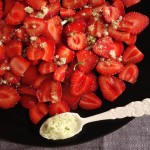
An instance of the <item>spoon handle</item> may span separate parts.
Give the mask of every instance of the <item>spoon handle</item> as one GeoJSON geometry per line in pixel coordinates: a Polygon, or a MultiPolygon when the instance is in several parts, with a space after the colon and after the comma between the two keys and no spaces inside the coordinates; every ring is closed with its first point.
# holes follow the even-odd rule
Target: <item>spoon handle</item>
{"type": "Polygon", "coordinates": [[[127,105],[122,107],[118,107],[111,109],[108,111],[92,116],[85,118],[83,118],[83,123],[85,124],[90,122],[101,121],[99,120],[119,119],[127,117],[140,117],[144,115],[150,115],[150,98],[146,98],[142,101],[138,101],[132,102],[128,104],[127,105]]]}

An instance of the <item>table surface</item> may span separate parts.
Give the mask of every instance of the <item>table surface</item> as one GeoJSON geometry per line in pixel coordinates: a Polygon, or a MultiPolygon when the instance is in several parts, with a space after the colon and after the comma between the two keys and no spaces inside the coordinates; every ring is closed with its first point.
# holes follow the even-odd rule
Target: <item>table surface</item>
{"type": "Polygon", "coordinates": [[[65,147],[49,148],[39,147],[35,147],[27,145],[17,144],[19,143],[14,143],[10,141],[6,141],[2,139],[0,141],[0,150],[69,150],[94,150],[150,150],[150,125],[149,127],[150,120],[150,116],[144,116],[142,117],[133,119],[133,120],[121,128],[105,136],[85,143],[72,146],[65,147]]]}

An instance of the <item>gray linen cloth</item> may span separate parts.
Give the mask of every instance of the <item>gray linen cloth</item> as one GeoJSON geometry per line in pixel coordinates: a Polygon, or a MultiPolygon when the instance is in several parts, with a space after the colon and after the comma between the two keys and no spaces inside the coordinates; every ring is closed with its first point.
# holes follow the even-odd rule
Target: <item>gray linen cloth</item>
{"type": "Polygon", "coordinates": [[[143,116],[145,117],[136,118],[121,128],[105,136],[85,143],[72,146],[62,147],[54,148],[34,147],[28,145],[24,145],[10,142],[11,141],[5,141],[1,139],[0,142],[0,150],[150,150],[150,125],[149,127],[150,120],[150,116],[143,116]]]}

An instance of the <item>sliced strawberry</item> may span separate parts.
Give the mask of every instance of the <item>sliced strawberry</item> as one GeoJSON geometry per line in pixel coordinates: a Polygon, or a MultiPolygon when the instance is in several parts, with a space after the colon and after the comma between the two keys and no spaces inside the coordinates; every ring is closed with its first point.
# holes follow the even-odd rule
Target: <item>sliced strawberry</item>
{"type": "Polygon", "coordinates": [[[24,25],[23,25],[25,29],[27,34],[30,36],[40,36],[44,31],[46,27],[46,25],[45,20],[44,20],[40,18],[30,17],[26,17],[24,23],[24,25]]]}
{"type": "Polygon", "coordinates": [[[77,32],[79,33],[75,32],[77,33],[73,33],[68,37],[67,41],[69,48],[73,49],[71,50],[76,50],[76,51],[84,49],[86,47],[87,43],[86,35],[82,32],[77,32]]]}
{"type": "Polygon", "coordinates": [[[142,0],[122,0],[123,3],[125,7],[130,7],[140,2],[142,0]]]}
{"type": "Polygon", "coordinates": [[[60,16],[65,19],[66,18],[73,16],[76,12],[74,9],[70,9],[62,7],[60,9],[60,16]]]}
{"type": "Polygon", "coordinates": [[[88,5],[89,5],[93,8],[100,6],[103,4],[104,4],[105,0],[88,0],[88,5]]]}
{"type": "Polygon", "coordinates": [[[0,108],[4,109],[8,109],[13,107],[17,104],[20,99],[20,97],[16,89],[10,86],[4,85],[0,85],[0,108]]]}
{"type": "Polygon", "coordinates": [[[96,69],[100,74],[105,75],[113,75],[119,73],[123,67],[123,64],[120,62],[116,60],[112,59],[108,59],[106,60],[100,60],[96,67],[96,69]]]}
{"type": "Polygon", "coordinates": [[[130,12],[126,14],[125,13],[124,19],[132,23],[133,23],[133,28],[132,26],[131,34],[139,34],[140,33],[148,26],[149,22],[149,18],[145,15],[138,12],[130,12]]]}
{"type": "Polygon", "coordinates": [[[6,44],[5,47],[5,53],[8,59],[9,58],[10,59],[16,56],[18,56],[22,54],[23,46],[21,42],[17,40],[12,40],[6,44]]]}
{"type": "Polygon", "coordinates": [[[62,87],[60,82],[52,80],[48,80],[47,82],[47,80],[43,82],[37,91],[37,94],[36,92],[39,102],[49,102],[49,101],[53,102],[57,102],[61,100],[62,94],[62,87]]]}
{"type": "Polygon", "coordinates": [[[66,75],[66,71],[68,66],[67,65],[63,65],[61,66],[60,66],[55,70],[54,75],[54,80],[62,82],[64,81],[66,75]]]}
{"type": "Polygon", "coordinates": [[[48,105],[45,103],[40,102],[38,103],[34,106],[29,109],[29,115],[30,119],[33,124],[38,124],[41,119],[45,116],[47,115],[49,110],[48,109],[48,105]]]}
{"type": "Polygon", "coordinates": [[[87,94],[82,95],[79,103],[80,108],[88,110],[98,109],[102,104],[102,101],[101,100],[95,93],[91,92],[89,93],[85,93],[87,94]]]}
{"type": "Polygon", "coordinates": [[[100,77],[99,75],[99,84],[103,97],[107,100],[111,102],[115,101],[118,97],[122,94],[126,87],[123,81],[120,79],[116,77],[112,76],[105,76],[101,75],[100,77]]]}
{"type": "Polygon", "coordinates": [[[143,60],[144,56],[144,55],[135,45],[131,45],[127,47],[124,52],[122,57],[123,63],[126,63],[124,64],[129,63],[138,63],[143,60]]]}
{"type": "Polygon", "coordinates": [[[79,70],[75,70],[73,74],[72,73],[71,82],[70,89],[72,94],[78,96],[83,94],[89,91],[90,91],[91,86],[93,81],[92,80],[92,79],[80,71],[79,70]]]}
{"type": "Polygon", "coordinates": [[[61,100],[61,101],[54,103],[50,103],[49,106],[49,114],[53,116],[54,115],[62,113],[69,112],[70,111],[70,107],[69,106],[65,101],[61,100]]]}
{"type": "Polygon", "coordinates": [[[73,1],[67,0],[62,0],[62,3],[63,7],[73,9],[77,9],[82,7],[87,4],[88,0],[81,0],[83,1],[79,0],[71,0],[73,1]]]}
{"type": "Polygon", "coordinates": [[[110,54],[113,59],[117,58],[121,56],[124,50],[124,46],[122,42],[114,41],[114,50],[109,52],[111,53],[110,54]],[[113,54],[114,52],[114,56],[113,54]]]}
{"type": "Polygon", "coordinates": [[[20,103],[23,108],[30,109],[36,105],[38,101],[37,101],[36,97],[28,95],[22,95],[20,101],[20,103]]]}
{"type": "Polygon", "coordinates": [[[21,24],[24,20],[26,16],[26,13],[24,9],[25,7],[25,5],[21,4],[23,3],[17,2],[15,4],[8,14],[5,19],[5,22],[10,25],[17,25],[21,24]]]}
{"type": "Polygon", "coordinates": [[[129,39],[124,42],[128,45],[134,45],[135,44],[137,39],[137,35],[130,34],[129,39]]]}
{"type": "Polygon", "coordinates": [[[30,6],[34,8],[35,9],[39,10],[43,7],[46,6],[47,2],[47,0],[38,0],[38,2],[34,0],[26,0],[26,1],[29,5],[30,6]]]}
{"type": "Polygon", "coordinates": [[[92,71],[95,66],[98,62],[99,59],[97,55],[90,51],[86,50],[82,50],[78,52],[77,51],[76,57],[77,55],[77,60],[79,64],[78,66],[80,71],[82,71],[84,73],[88,73],[92,71]]]}
{"type": "Polygon", "coordinates": [[[30,65],[29,61],[23,57],[21,56],[16,56],[12,58],[10,62],[10,68],[13,73],[18,76],[22,76],[28,68],[30,65]]]}
{"type": "Polygon", "coordinates": [[[10,70],[10,67],[7,59],[1,59],[0,64],[0,76],[1,76],[5,75],[8,70],[10,70]]]}
{"type": "Polygon", "coordinates": [[[121,72],[119,74],[119,78],[123,80],[131,83],[134,84],[137,80],[139,72],[138,68],[135,64],[131,63],[126,65],[125,65],[121,72]]]}

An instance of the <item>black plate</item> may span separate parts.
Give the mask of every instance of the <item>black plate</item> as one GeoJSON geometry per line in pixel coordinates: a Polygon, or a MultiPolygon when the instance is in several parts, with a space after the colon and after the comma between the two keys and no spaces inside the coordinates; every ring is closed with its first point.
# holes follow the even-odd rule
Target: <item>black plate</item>
{"type": "MultiPolygon", "coordinates": [[[[28,112],[22,108],[18,106],[9,110],[0,110],[0,138],[23,144],[39,146],[52,147],[72,145],[82,143],[99,137],[107,134],[121,127],[130,121],[132,118],[119,119],[117,120],[112,121],[108,120],[109,121],[103,121],[89,124],[84,127],[82,132],[74,137],[66,140],[58,141],[49,141],[41,137],[38,133],[39,126],[35,126],[30,123],[28,116],[28,112]]],[[[132,101],[141,100],[147,97],[150,97],[150,27],[147,27],[138,37],[136,45],[145,55],[145,56],[144,60],[140,63],[138,65],[140,72],[139,76],[138,81],[135,85],[127,84],[127,87],[125,92],[113,103],[108,102],[104,101],[102,106],[99,110],[93,111],[84,111],[78,110],[78,111],[82,117],[84,117],[96,114],[110,109],[118,106],[122,106],[127,104],[132,101]]],[[[140,12],[150,17],[149,12],[149,0],[142,0],[141,3],[140,3],[135,6],[127,10],[131,11],[132,10],[140,12]]]]}

